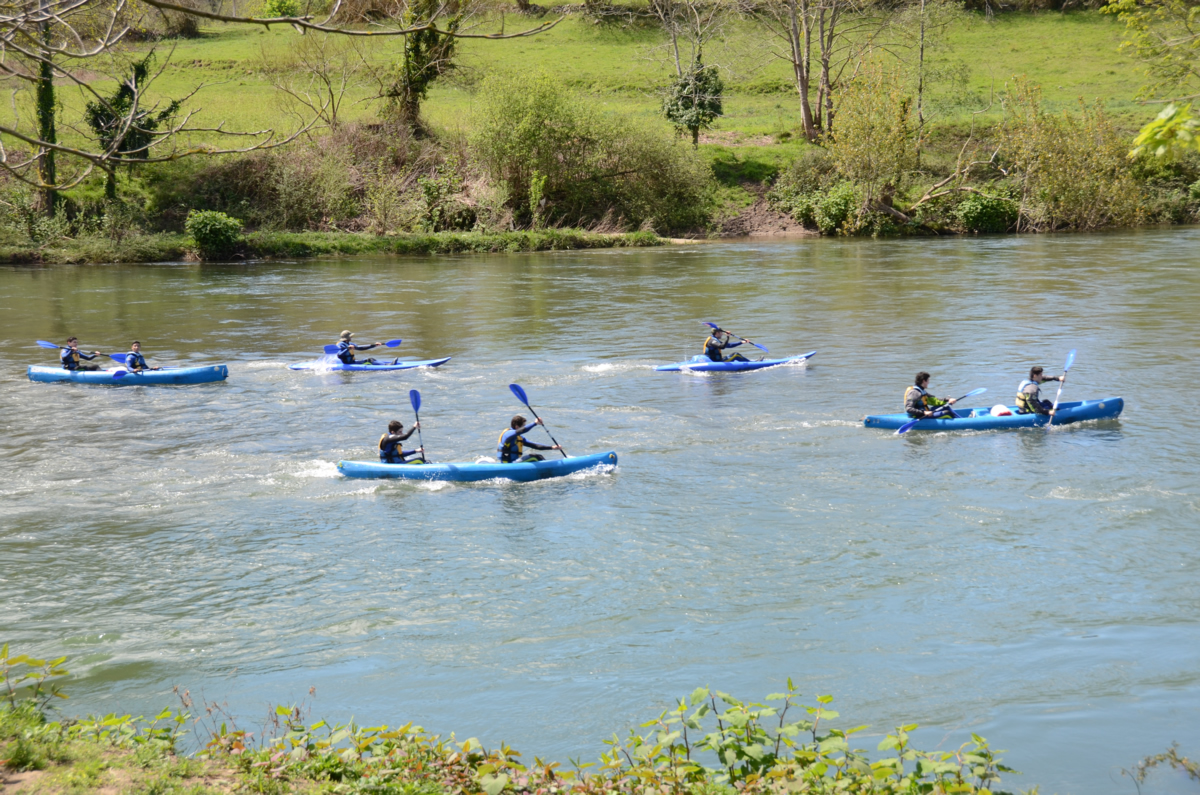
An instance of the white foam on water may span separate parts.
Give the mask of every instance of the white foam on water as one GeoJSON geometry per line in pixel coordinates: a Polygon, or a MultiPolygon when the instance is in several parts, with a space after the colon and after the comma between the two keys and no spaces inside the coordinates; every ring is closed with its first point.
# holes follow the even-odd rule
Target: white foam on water
{"type": "Polygon", "coordinates": [[[341,476],[334,461],[313,460],[302,464],[306,467],[292,474],[296,477],[317,478],[336,478],[341,476]]]}

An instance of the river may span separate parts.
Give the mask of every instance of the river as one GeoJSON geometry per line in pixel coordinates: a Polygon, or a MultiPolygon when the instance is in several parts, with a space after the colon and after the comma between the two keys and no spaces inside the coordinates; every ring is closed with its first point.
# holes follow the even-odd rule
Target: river
{"type": "MultiPolygon", "coordinates": [[[[70,711],[153,711],[174,702],[174,684],[225,704],[252,726],[271,703],[310,702],[314,718],[402,724],[513,745],[529,757],[594,759],[612,732],[625,733],[700,684],[758,700],[792,677],[809,702],[828,692],[848,725],[870,724],[874,736],[901,722],[921,723],[920,745],[952,748],[979,732],[1022,774],[1004,783],[1049,793],[1133,793],[1120,770],[1178,740],[1184,752],[1200,752],[1200,496],[1196,350],[1200,341],[1200,228],[1110,234],[878,241],[809,240],[526,255],[201,265],[0,268],[0,633],[20,652],[71,656],[70,711]],[[524,485],[453,485],[341,480],[334,466],[342,458],[369,459],[387,420],[411,421],[407,390],[421,390],[424,446],[437,461],[485,457],[519,405],[506,386],[516,380],[570,454],[618,450],[618,470],[524,485]],[[896,411],[915,371],[930,370],[938,396],[989,388],[973,405],[1008,402],[1032,364],[1058,374],[1069,348],[1079,349],[1063,399],[1125,396],[1121,419],[1050,430],[900,436],[861,427],[862,415],[896,411]],[[28,382],[25,366],[55,360],[32,341],[78,335],[85,349],[120,350],[136,337],[153,364],[230,364],[228,382],[184,388],[105,388],[28,382]],[[711,319],[784,355],[819,350],[810,363],[738,375],[659,374],[650,368],[697,354],[711,319]],[[285,364],[312,358],[345,327],[364,341],[402,337],[405,357],[454,356],[441,369],[376,375],[291,372],[285,364]]],[[[1162,776],[1160,793],[1182,784],[1162,776]]]]}

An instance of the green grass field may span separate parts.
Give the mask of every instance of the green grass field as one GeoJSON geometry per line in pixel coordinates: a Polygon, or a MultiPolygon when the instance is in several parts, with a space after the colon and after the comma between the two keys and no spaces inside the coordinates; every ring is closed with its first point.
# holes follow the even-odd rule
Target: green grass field
{"type": "MultiPolygon", "coordinates": [[[[1068,108],[1080,99],[1101,100],[1132,128],[1153,113],[1133,100],[1142,79],[1140,66],[1118,51],[1122,26],[1113,18],[1093,11],[1069,13],[1003,14],[988,22],[979,14],[968,14],[951,28],[929,57],[932,71],[958,73],[958,80],[934,81],[930,88],[931,122],[962,124],[975,111],[992,108],[981,117],[990,121],[1000,116],[997,98],[1013,75],[1026,75],[1042,85],[1046,101],[1051,108],[1068,108]]],[[[551,31],[531,38],[502,41],[465,40],[461,45],[460,72],[432,89],[423,111],[433,127],[457,131],[470,128],[474,85],[492,71],[542,71],[594,98],[599,106],[649,120],[659,120],[658,90],[670,79],[670,67],[663,59],[663,36],[652,27],[622,28],[572,14],[551,31]]],[[[195,120],[208,127],[223,122],[231,130],[286,129],[293,124],[257,65],[263,52],[281,52],[294,45],[298,35],[289,28],[267,31],[235,26],[217,26],[198,39],[159,44],[159,53],[171,59],[151,94],[177,98],[206,83],[189,105],[201,109],[195,120]]],[[[790,67],[769,55],[765,33],[743,21],[730,26],[726,40],[710,47],[708,59],[725,67],[726,111],[710,138],[720,144],[792,149],[794,144],[775,145],[768,139],[781,133],[795,133],[799,123],[798,102],[790,81],[790,67]]],[[[342,115],[348,120],[373,117],[368,85],[351,90],[342,115]]],[[[82,102],[77,92],[65,87],[61,92],[62,122],[78,126],[82,102]]],[[[399,39],[371,40],[370,58],[380,63],[395,58],[399,39]]],[[[508,31],[530,23],[523,17],[508,14],[504,23],[508,31]]],[[[30,125],[27,108],[22,108],[23,125],[30,125]]]]}

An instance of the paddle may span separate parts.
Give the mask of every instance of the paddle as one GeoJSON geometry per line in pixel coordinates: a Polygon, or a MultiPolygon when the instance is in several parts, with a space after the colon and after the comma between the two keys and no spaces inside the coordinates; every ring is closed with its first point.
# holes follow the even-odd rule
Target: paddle
{"type": "MultiPolygon", "coordinates": [[[[528,400],[525,392],[522,387],[512,382],[510,389],[513,393],[530,411],[538,421],[540,418],[530,404],[528,400]]],[[[543,422],[542,424],[550,437],[554,445],[558,446],[564,458],[568,457],[567,455],[546,427],[543,422]]]]}
{"type": "Polygon", "coordinates": [[[746,338],[733,334],[721,328],[715,324],[710,322],[703,322],[703,324],[708,326],[717,331],[723,331],[735,337],[741,341],[752,345],[762,350],[766,353],[770,351],[765,347],[754,342],[746,338]]]}
{"type": "MultiPolygon", "coordinates": [[[[898,428],[895,434],[900,435],[905,433],[917,425],[923,419],[936,419],[941,411],[948,411],[953,414],[953,408],[948,405],[935,410],[933,415],[929,417],[923,417],[911,420],[898,428]]],[[[987,388],[979,388],[970,392],[955,400],[956,404],[967,398],[979,395],[987,391],[987,388]]]]}
{"type": "Polygon", "coordinates": [[[51,342],[43,340],[37,340],[36,343],[39,346],[44,348],[60,350],[64,350],[69,348],[69,346],[61,346],[51,342]]]}
{"type": "MultiPolygon", "coordinates": [[[[37,340],[36,344],[41,347],[50,349],[61,350],[67,350],[70,346],[61,346],[51,342],[43,340],[37,340]]],[[[125,371],[118,371],[113,374],[114,379],[123,377],[128,373],[125,371]]],[[[125,362],[123,356],[117,360],[117,355],[111,354],[106,354],[123,365],[125,362]]],[[[98,352],[94,352],[98,355],[105,355],[98,352]]]]}
{"type": "Polygon", "coordinates": [[[419,410],[421,403],[421,398],[419,390],[413,389],[409,391],[410,400],[416,419],[419,443],[419,445],[422,449],[422,459],[427,462],[427,458],[423,446],[423,441],[419,424],[419,410]]]}
{"type": "Polygon", "coordinates": [[[1062,391],[1068,371],[1073,364],[1076,356],[1076,349],[1071,349],[1067,356],[1063,374],[1050,415],[1050,420],[1047,424],[1048,427],[1053,424],[1061,396],[1062,391]]]}
{"type": "MultiPolygon", "coordinates": [[[[324,345],[324,352],[327,354],[334,354],[338,353],[338,345],[334,344],[324,345]]],[[[382,344],[386,345],[384,346],[393,348],[398,346],[402,343],[402,339],[394,339],[382,344]]]]}

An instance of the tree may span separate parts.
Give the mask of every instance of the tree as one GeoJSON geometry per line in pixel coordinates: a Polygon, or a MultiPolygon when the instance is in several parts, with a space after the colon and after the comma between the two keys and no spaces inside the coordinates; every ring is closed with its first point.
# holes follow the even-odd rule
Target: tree
{"type": "Polygon", "coordinates": [[[1149,81],[1140,92],[1143,97],[1168,102],[1168,106],[1152,121],[1145,126],[1135,140],[1132,155],[1148,152],[1161,157],[1169,157],[1186,148],[1200,148],[1200,121],[1193,116],[1190,100],[1200,97],[1200,0],[1117,0],[1103,10],[1107,13],[1115,13],[1126,25],[1127,38],[1121,49],[1130,49],[1145,64],[1149,81]]]}
{"type": "Polygon", "coordinates": [[[410,25],[419,19],[433,14],[444,7],[448,16],[445,34],[433,29],[424,30],[405,37],[400,60],[395,69],[394,79],[385,94],[384,114],[415,129],[418,125],[420,103],[426,98],[429,87],[436,79],[454,69],[453,59],[456,48],[456,40],[453,35],[463,22],[467,10],[461,0],[415,0],[406,12],[405,22],[410,25]]]}
{"type": "Polygon", "coordinates": [[[172,100],[162,110],[155,112],[156,107],[142,108],[139,101],[155,54],[152,49],[144,58],[131,64],[129,78],[121,83],[117,91],[103,101],[88,102],[85,111],[85,120],[106,152],[112,152],[112,158],[104,167],[106,174],[106,198],[116,199],[116,167],[119,162],[131,162],[145,160],[155,132],[176,115],[182,106],[180,101],[172,100]]]}
{"type": "MultiPolygon", "coordinates": [[[[134,28],[137,15],[129,0],[12,0],[0,6],[0,74],[25,83],[35,89],[36,130],[25,133],[16,125],[0,124],[0,167],[11,176],[39,190],[43,212],[54,213],[57,191],[76,186],[97,168],[107,171],[128,154],[117,147],[71,147],[59,142],[57,129],[56,80],[79,91],[87,102],[99,104],[111,129],[126,131],[113,139],[127,140],[130,133],[149,136],[149,142],[138,148],[144,162],[158,162],[191,156],[243,152],[285,145],[318,122],[315,116],[288,134],[273,130],[229,131],[221,123],[211,127],[194,124],[195,111],[182,111],[165,126],[151,130],[143,123],[149,118],[141,105],[153,80],[149,74],[126,108],[118,110],[90,84],[103,82],[79,77],[84,70],[105,75],[119,84],[124,76],[110,68],[119,61],[114,56],[134,28]],[[219,147],[210,141],[229,138],[246,142],[243,146],[219,147]],[[190,140],[193,135],[206,137],[210,142],[194,146],[190,140]],[[69,160],[72,165],[64,175],[59,156],[69,160]]],[[[269,17],[239,16],[168,0],[139,0],[156,14],[185,14],[192,18],[251,25],[287,24],[298,30],[357,37],[404,37],[428,31],[455,38],[509,39],[538,34],[553,27],[559,19],[515,33],[472,33],[438,27],[446,18],[447,5],[439,5],[431,13],[375,19],[370,27],[352,27],[335,21],[342,8],[341,0],[320,21],[311,13],[269,17]]]]}
{"type": "Polygon", "coordinates": [[[699,130],[709,128],[716,119],[723,115],[722,101],[723,85],[716,67],[704,65],[698,59],[669,89],[664,99],[663,110],[667,119],[680,131],[687,130],[691,132],[693,147],[698,146],[699,130]]]}
{"type": "Polygon", "coordinates": [[[874,0],[743,0],[744,12],[768,31],[776,43],[770,48],[773,56],[789,63],[800,102],[803,133],[810,142],[834,130],[835,94],[844,78],[853,76],[863,66],[865,56],[876,48],[887,21],[874,5],[874,0]]]}

